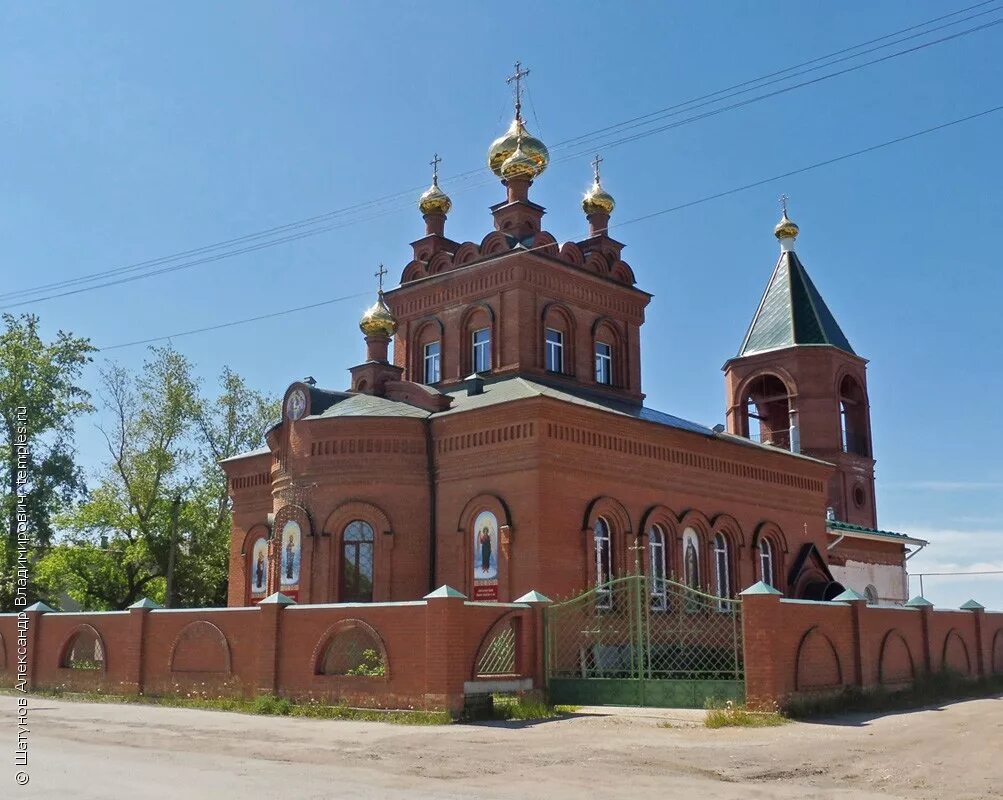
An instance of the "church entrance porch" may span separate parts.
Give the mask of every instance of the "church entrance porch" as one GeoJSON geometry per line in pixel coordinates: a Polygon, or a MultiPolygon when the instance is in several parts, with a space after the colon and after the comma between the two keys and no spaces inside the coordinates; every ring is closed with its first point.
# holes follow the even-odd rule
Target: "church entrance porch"
{"type": "Polygon", "coordinates": [[[673,581],[638,575],[613,580],[572,599],[547,607],[545,618],[545,667],[551,703],[585,705],[629,705],[702,709],[709,700],[744,702],[745,694],[742,636],[741,601],[708,595],[673,581]]]}

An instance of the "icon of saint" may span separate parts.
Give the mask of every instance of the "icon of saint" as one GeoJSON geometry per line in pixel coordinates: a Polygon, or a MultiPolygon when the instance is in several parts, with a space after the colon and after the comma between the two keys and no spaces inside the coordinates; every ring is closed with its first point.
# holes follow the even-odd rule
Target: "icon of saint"
{"type": "Polygon", "coordinates": [[[262,551],[260,549],[258,552],[255,571],[255,587],[259,589],[263,587],[264,583],[264,559],[262,551]]]}
{"type": "Polygon", "coordinates": [[[490,571],[491,549],[491,536],[489,527],[485,526],[480,533],[478,540],[480,548],[481,571],[486,574],[490,571]]]}
{"type": "Polygon", "coordinates": [[[286,550],[286,579],[290,581],[293,579],[293,563],[294,549],[293,536],[291,533],[288,538],[285,550],[286,550]]]}

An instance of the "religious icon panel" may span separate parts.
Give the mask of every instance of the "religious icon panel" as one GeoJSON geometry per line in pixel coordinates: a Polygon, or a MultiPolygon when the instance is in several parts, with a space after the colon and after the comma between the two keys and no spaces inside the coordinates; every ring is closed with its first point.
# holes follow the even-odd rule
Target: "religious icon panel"
{"type": "Polygon", "coordinates": [[[250,598],[257,600],[262,598],[267,594],[268,574],[268,541],[264,536],[257,539],[253,545],[250,566],[250,598]]]}
{"type": "Polygon", "coordinates": [[[473,536],[473,600],[498,600],[498,524],[494,513],[484,511],[477,515],[474,523],[473,536]]]}
{"type": "Polygon", "coordinates": [[[283,527],[280,543],[280,588],[283,593],[288,594],[298,592],[299,583],[301,556],[301,533],[300,526],[295,521],[289,520],[283,527]]]}

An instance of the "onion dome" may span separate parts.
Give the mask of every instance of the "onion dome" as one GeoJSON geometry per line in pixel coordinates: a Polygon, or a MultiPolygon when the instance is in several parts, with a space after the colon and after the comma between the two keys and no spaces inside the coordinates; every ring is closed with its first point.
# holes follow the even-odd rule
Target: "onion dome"
{"type": "Polygon", "coordinates": [[[775,235],[778,240],[789,239],[795,239],[799,232],[798,225],[788,218],[786,210],[784,210],[782,218],[775,227],[774,231],[775,235]]]}
{"type": "Polygon", "coordinates": [[[359,322],[360,329],[366,337],[382,334],[393,337],[398,327],[398,322],[385,302],[383,292],[380,290],[376,303],[366,310],[359,322]]]}
{"type": "Polygon", "coordinates": [[[447,215],[451,207],[451,200],[439,187],[436,178],[433,178],[433,184],[419,197],[418,207],[423,215],[434,214],[438,214],[447,215]]]}
{"type": "Polygon", "coordinates": [[[523,155],[531,159],[534,165],[534,177],[542,174],[549,164],[549,151],[542,141],[528,133],[521,118],[517,116],[513,121],[507,132],[497,139],[490,145],[487,155],[487,162],[490,169],[500,177],[505,177],[502,172],[502,165],[513,155],[520,144],[523,155]]]}
{"type": "Polygon", "coordinates": [[[531,180],[543,171],[538,168],[537,161],[527,154],[523,148],[523,141],[520,135],[515,151],[502,163],[500,170],[501,177],[506,180],[518,179],[531,180]]]}
{"type": "Polygon", "coordinates": [[[600,213],[608,215],[611,214],[615,206],[614,198],[602,188],[600,181],[597,176],[591,188],[585,195],[582,201],[582,207],[586,215],[590,215],[600,213]]]}

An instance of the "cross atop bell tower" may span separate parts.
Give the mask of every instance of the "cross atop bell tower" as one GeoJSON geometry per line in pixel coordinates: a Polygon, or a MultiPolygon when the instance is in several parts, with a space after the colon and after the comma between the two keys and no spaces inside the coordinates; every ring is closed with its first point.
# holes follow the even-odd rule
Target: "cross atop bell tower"
{"type": "Polygon", "coordinates": [[[521,80],[530,74],[530,69],[523,69],[520,61],[516,61],[514,67],[514,74],[505,79],[507,84],[514,84],[515,114],[516,121],[522,122],[521,109],[522,93],[523,89],[521,80]]]}

